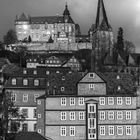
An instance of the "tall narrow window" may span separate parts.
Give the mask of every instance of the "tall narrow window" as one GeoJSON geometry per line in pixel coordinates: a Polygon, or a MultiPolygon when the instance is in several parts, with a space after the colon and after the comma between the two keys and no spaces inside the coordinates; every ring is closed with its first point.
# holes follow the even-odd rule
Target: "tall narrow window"
{"type": "Polygon", "coordinates": [[[109,134],[110,135],[114,135],[114,126],[109,126],[108,130],[109,134]]]}
{"type": "Polygon", "coordinates": [[[130,126],[126,126],[126,135],[132,135],[132,127],[130,126]]]}
{"type": "Polygon", "coordinates": [[[28,85],[28,79],[23,79],[23,85],[28,85]]]}
{"type": "Polygon", "coordinates": [[[66,120],[66,112],[61,112],[61,120],[66,120]]]}
{"type": "Polygon", "coordinates": [[[131,120],[131,111],[126,111],[126,120],[131,120]]]}
{"type": "Polygon", "coordinates": [[[80,98],[79,99],[79,105],[84,105],[84,98],[82,97],[80,98]]]}
{"type": "Polygon", "coordinates": [[[28,102],[28,94],[23,94],[23,102],[28,102]]]}
{"type": "Polygon", "coordinates": [[[70,136],[75,136],[75,126],[70,126],[70,136]]]}
{"type": "Polygon", "coordinates": [[[114,120],[114,112],[112,111],[108,111],[108,119],[110,120],[114,120]]]}
{"type": "Polygon", "coordinates": [[[105,111],[100,111],[100,120],[105,120],[105,111]]]}
{"type": "Polygon", "coordinates": [[[34,85],[37,86],[39,86],[39,80],[37,79],[34,80],[34,85]]]}
{"type": "Polygon", "coordinates": [[[85,118],[85,113],[83,112],[79,112],[79,120],[84,120],[85,118]]]}
{"type": "Polygon", "coordinates": [[[22,125],[22,131],[27,132],[28,130],[28,125],[29,124],[25,123],[23,124],[22,125]]]}
{"type": "Polygon", "coordinates": [[[36,118],[37,116],[37,111],[38,110],[34,109],[34,116],[32,117],[36,118]]]}
{"type": "Polygon", "coordinates": [[[118,120],[122,120],[123,118],[123,112],[121,111],[117,111],[117,118],[118,120]]]}
{"type": "Polygon", "coordinates": [[[61,98],[61,106],[66,106],[66,98],[61,98]]]}
{"type": "Polygon", "coordinates": [[[60,129],[60,135],[62,136],[66,136],[66,126],[61,126],[60,129]]]}
{"type": "Polygon", "coordinates": [[[90,90],[94,90],[94,84],[89,84],[89,88],[90,90]]]}
{"type": "Polygon", "coordinates": [[[131,97],[127,97],[125,99],[126,101],[126,105],[131,105],[131,97]]]}
{"type": "Polygon", "coordinates": [[[114,105],[114,98],[112,97],[108,97],[108,105],[114,105]]]}
{"type": "Polygon", "coordinates": [[[123,102],[122,97],[117,97],[117,105],[122,105],[123,102]]]}
{"type": "Polygon", "coordinates": [[[36,102],[36,100],[39,96],[39,94],[34,94],[34,102],[36,102]]]}
{"type": "Polygon", "coordinates": [[[13,78],[12,81],[12,85],[16,85],[16,78],[13,78]]]}
{"type": "Polygon", "coordinates": [[[100,135],[105,135],[105,126],[100,126],[100,135]]]}
{"type": "Polygon", "coordinates": [[[75,105],[75,98],[70,98],[70,103],[71,107],[73,105],[75,105]]]}
{"type": "Polygon", "coordinates": [[[17,94],[13,93],[11,95],[11,101],[15,102],[16,100],[16,95],[17,94]]]}
{"type": "Polygon", "coordinates": [[[100,105],[105,105],[105,97],[100,97],[99,100],[100,105]]]}
{"type": "Polygon", "coordinates": [[[26,118],[28,118],[28,109],[22,109],[22,115],[26,118]]]}
{"type": "Polygon", "coordinates": [[[75,112],[70,112],[70,120],[75,120],[75,112]]]}

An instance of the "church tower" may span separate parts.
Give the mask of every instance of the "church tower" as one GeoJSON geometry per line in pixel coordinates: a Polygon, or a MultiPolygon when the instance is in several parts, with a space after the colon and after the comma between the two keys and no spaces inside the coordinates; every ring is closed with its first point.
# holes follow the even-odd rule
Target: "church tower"
{"type": "Polygon", "coordinates": [[[95,56],[97,60],[101,60],[101,62],[103,58],[104,60],[104,57],[108,54],[112,55],[113,42],[114,38],[113,37],[113,33],[111,25],[109,23],[105,8],[103,0],[98,0],[97,12],[95,24],[93,24],[89,31],[91,42],[96,42],[95,49],[95,55],[97,56],[95,56]]]}

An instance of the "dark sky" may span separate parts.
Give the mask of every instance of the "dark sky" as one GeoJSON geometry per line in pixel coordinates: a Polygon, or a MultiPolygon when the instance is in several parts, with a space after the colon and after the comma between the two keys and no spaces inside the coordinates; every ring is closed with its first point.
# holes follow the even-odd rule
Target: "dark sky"
{"type": "MultiPolygon", "coordinates": [[[[49,16],[58,15],[56,14],[62,15],[66,1],[68,5],[71,15],[75,22],[79,24],[81,28],[82,32],[86,34],[90,27],[92,23],[95,23],[96,12],[97,8],[97,1],[99,0],[0,0],[0,39],[2,40],[3,36],[10,28],[14,28],[14,22],[16,15],[20,15],[23,12],[28,15],[33,16],[49,16]]],[[[116,38],[117,31],[120,26],[123,27],[124,31],[124,38],[134,43],[137,49],[137,52],[140,52],[140,0],[104,0],[105,6],[109,21],[111,24],[113,28],[116,38]]]]}

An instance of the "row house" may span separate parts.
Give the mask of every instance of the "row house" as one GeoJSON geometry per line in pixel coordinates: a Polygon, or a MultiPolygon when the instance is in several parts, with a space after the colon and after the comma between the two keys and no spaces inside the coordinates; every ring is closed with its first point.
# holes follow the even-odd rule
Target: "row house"
{"type": "MultiPolygon", "coordinates": [[[[55,78],[54,82],[50,83],[45,94],[39,97],[37,100],[40,104],[37,105],[37,132],[44,136],[50,137],[54,140],[72,140],[74,139],[81,140],[105,139],[109,140],[115,139],[134,140],[138,139],[137,134],[138,130],[137,121],[137,99],[138,93],[136,94],[135,90],[131,91],[124,90],[125,86],[131,85],[131,81],[132,81],[131,77],[126,83],[125,79],[126,75],[121,74],[117,73],[109,74],[114,76],[108,76],[107,78],[106,74],[97,73],[93,72],[89,72],[85,74],[77,78],[78,74],[74,76],[77,80],[71,79],[75,85],[70,84],[72,89],[72,86],[74,86],[75,92],[71,91],[68,95],[67,92],[62,91],[66,88],[63,82],[59,81],[59,86],[63,85],[63,90],[61,91],[56,90],[54,91],[54,86],[57,82],[57,78],[55,78]],[[113,85],[110,84],[114,81],[118,81],[119,82],[113,85]]],[[[65,79],[65,83],[68,83],[67,79],[65,79]]]]}

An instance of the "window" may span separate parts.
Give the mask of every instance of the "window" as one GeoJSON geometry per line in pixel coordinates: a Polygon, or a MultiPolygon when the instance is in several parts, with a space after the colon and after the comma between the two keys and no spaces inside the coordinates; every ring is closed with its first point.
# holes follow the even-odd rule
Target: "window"
{"type": "Polygon", "coordinates": [[[94,84],[89,84],[89,88],[90,90],[94,90],[94,84]]]}
{"type": "Polygon", "coordinates": [[[70,120],[75,120],[75,112],[70,112],[70,120]]]}
{"type": "Polygon", "coordinates": [[[61,120],[66,120],[66,112],[61,112],[61,120]]]}
{"type": "Polygon", "coordinates": [[[71,107],[73,105],[75,105],[75,98],[70,98],[70,103],[71,107]]]}
{"type": "Polygon", "coordinates": [[[28,109],[22,109],[22,115],[26,118],[28,118],[28,109]]]}
{"type": "Polygon", "coordinates": [[[12,80],[12,85],[16,85],[16,79],[14,77],[12,80]]]}
{"type": "Polygon", "coordinates": [[[79,98],[79,105],[84,105],[84,98],[79,98]]]}
{"type": "Polygon", "coordinates": [[[105,135],[105,126],[100,126],[100,135],[105,135]]]}
{"type": "Polygon", "coordinates": [[[23,85],[28,85],[28,80],[27,79],[23,79],[23,85]]]}
{"type": "Polygon", "coordinates": [[[126,111],[126,120],[131,120],[131,111],[126,111]]]}
{"type": "Polygon", "coordinates": [[[121,111],[117,111],[117,118],[118,120],[122,120],[123,118],[123,112],[121,111]]]}
{"type": "Polygon", "coordinates": [[[126,101],[126,105],[131,105],[131,97],[127,97],[125,99],[126,101]]]}
{"type": "Polygon", "coordinates": [[[34,81],[34,85],[37,86],[39,86],[39,80],[35,79],[34,81]]]}
{"type": "Polygon", "coordinates": [[[34,132],[36,132],[37,126],[37,124],[34,124],[34,132]]]}
{"type": "Polygon", "coordinates": [[[122,97],[117,97],[117,105],[122,105],[122,97]]]}
{"type": "Polygon", "coordinates": [[[126,126],[126,135],[132,135],[132,130],[131,126],[126,126]]]}
{"type": "Polygon", "coordinates": [[[114,126],[109,126],[109,131],[108,129],[109,135],[114,135],[114,126]]]}
{"type": "Polygon", "coordinates": [[[118,86],[117,90],[120,91],[121,90],[121,86],[118,86]]]}
{"type": "Polygon", "coordinates": [[[64,87],[61,87],[61,90],[62,92],[66,90],[65,89],[64,87]]]}
{"type": "Polygon", "coordinates": [[[38,118],[41,118],[41,114],[38,114],[38,118]]]}
{"type": "Polygon", "coordinates": [[[36,100],[39,96],[39,94],[34,94],[34,102],[36,102],[36,100]]]}
{"type": "Polygon", "coordinates": [[[46,75],[49,75],[51,73],[48,71],[46,71],[46,75]]]}
{"type": "Polygon", "coordinates": [[[75,126],[70,126],[70,136],[75,136],[75,126]]]}
{"type": "Polygon", "coordinates": [[[114,120],[114,112],[113,111],[109,111],[108,114],[108,119],[110,120],[114,120]]]}
{"type": "Polygon", "coordinates": [[[83,112],[79,112],[79,120],[84,120],[85,118],[85,113],[83,112]]]}
{"type": "Polygon", "coordinates": [[[11,101],[15,102],[16,100],[16,94],[12,93],[11,96],[11,101]]]}
{"type": "Polygon", "coordinates": [[[28,102],[28,94],[23,94],[23,102],[28,102]]]}
{"type": "Polygon", "coordinates": [[[37,111],[38,110],[34,109],[34,116],[32,117],[36,118],[37,116],[37,111]]]}
{"type": "Polygon", "coordinates": [[[123,135],[123,127],[121,126],[117,126],[117,135],[123,135]]]}
{"type": "Polygon", "coordinates": [[[99,100],[100,105],[105,105],[105,97],[100,97],[99,100]]]}
{"type": "Polygon", "coordinates": [[[37,100],[37,104],[40,105],[41,105],[41,100],[37,100]]]}
{"type": "Polygon", "coordinates": [[[37,73],[36,69],[35,71],[34,69],[33,74],[36,75],[37,73]]]}
{"type": "Polygon", "coordinates": [[[23,74],[27,74],[27,71],[25,70],[23,70],[23,74]]]}
{"type": "Polygon", "coordinates": [[[60,135],[62,136],[66,136],[66,126],[61,126],[60,129],[60,135]]]}
{"type": "Polygon", "coordinates": [[[94,78],[95,74],[94,73],[90,73],[89,76],[90,78],[94,78]]]}
{"type": "Polygon", "coordinates": [[[114,98],[112,97],[108,97],[108,105],[114,105],[114,98]]]}
{"type": "Polygon", "coordinates": [[[65,76],[62,76],[62,80],[65,80],[65,76]]]}
{"type": "Polygon", "coordinates": [[[100,120],[105,120],[105,111],[100,111],[100,120]]]}
{"type": "Polygon", "coordinates": [[[24,123],[23,125],[22,123],[22,131],[27,132],[28,130],[28,124],[24,123]]]}
{"type": "Polygon", "coordinates": [[[66,98],[61,98],[61,106],[66,106],[66,98]]]}

